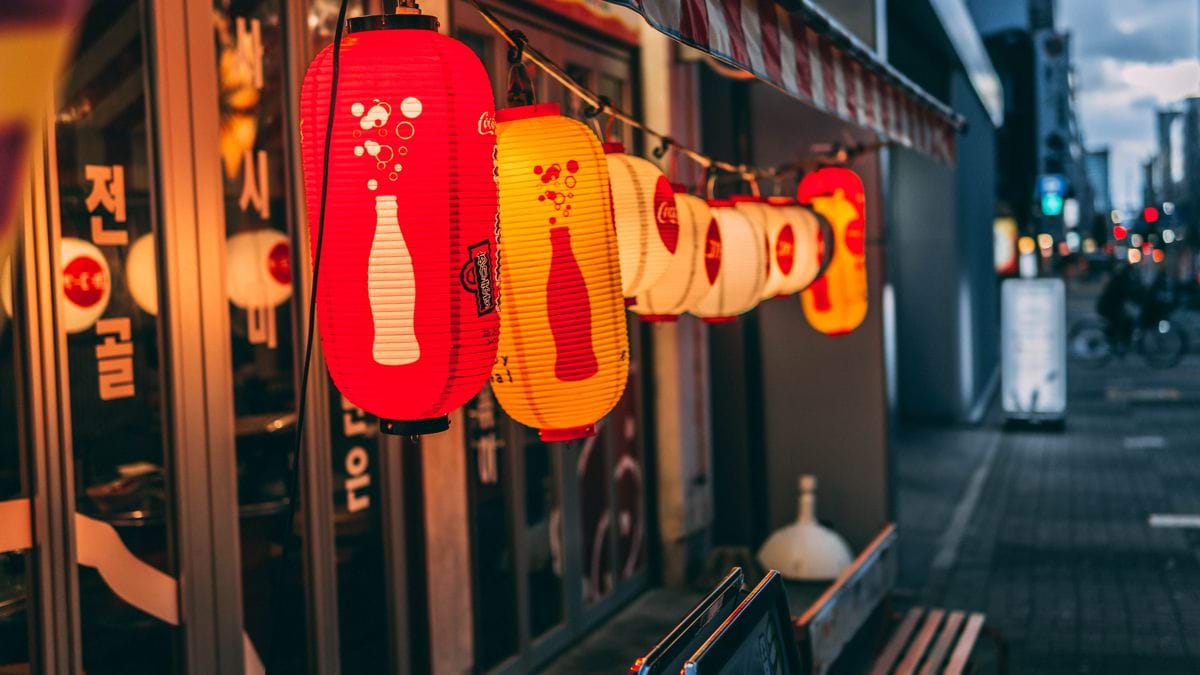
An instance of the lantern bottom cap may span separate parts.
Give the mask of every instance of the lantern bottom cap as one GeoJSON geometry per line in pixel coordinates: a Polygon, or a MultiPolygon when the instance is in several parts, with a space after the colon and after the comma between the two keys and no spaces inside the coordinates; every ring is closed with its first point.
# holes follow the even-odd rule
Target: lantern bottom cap
{"type": "Polygon", "coordinates": [[[678,321],[678,315],[664,314],[644,314],[639,317],[644,322],[668,322],[673,323],[678,321]]]}
{"type": "Polygon", "coordinates": [[[449,429],[449,419],[447,415],[433,418],[412,420],[396,420],[380,419],[380,430],[384,433],[403,436],[416,436],[442,432],[449,429]]]}
{"type": "Polygon", "coordinates": [[[733,322],[737,320],[736,316],[732,317],[704,317],[703,320],[706,323],[712,324],[729,323],[733,322]]]}
{"type": "Polygon", "coordinates": [[[625,297],[624,302],[625,307],[631,307],[637,304],[637,298],[625,297]]]}
{"type": "Polygon", "coordinates": [[[545,442],[561,442],[588,438],[596,435],[596,430],[594,424],[590,424],[582,426],[568,428],[552,429],[539,429],[539,438],[545,442]]]}
{"type": "Polygon", "coordinates": [[[773,296],[776,299],[785,299],[791,297],[791,294],[784,294],[780,293],[782,294],[777,294],[773,296]]]}

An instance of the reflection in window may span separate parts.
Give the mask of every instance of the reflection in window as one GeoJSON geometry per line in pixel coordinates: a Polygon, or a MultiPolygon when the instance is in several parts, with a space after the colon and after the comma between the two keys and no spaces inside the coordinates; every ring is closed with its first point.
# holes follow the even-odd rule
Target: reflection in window
{"type": "Polygon", "coordinates": [[[469,519],[472,525],[473,590],[475,595],[474,624],[475,663],[480,671],[487,671],[518,651],[518,634],[516,561],[513,544],[511,480],[508,447],[501,425],[506,423],[489,385],[464,407],[465,431],[468,457],[469,519]]]}
{"type": "Polygon", "coordinates": [[[275,597],[279,532],[288,525],[299,536],[300,526],[281,522],[289,512],[289,470],[295,437],[296,375],[293,346],[292,261],[287,145],[285,19],[281,0],[214,0],[214,31],[218,63],[220,122],[219,150],[225,200],[226,246],[226,281],[230,314],[244,609],[246,631],[272,665],[287,673],[305,670],[307,649],[270,647],[305,643],[305,598],[303,590],[302,545],[291,545],[284,566],[284,585],[275,597]]]}
{"type": "MultiPolygon", "coordinates": [[[[78,46],[62,84],[54,133],[61,228],[62,326],[66,333],[77,511],[114,527],[125,547],[145,562],[175,577],[174,554],[170,547],[170,483],[166,475],[156,273],[154,187],[146,45],[147,18],[141,4],[115,0],[95,0],[83,23],[78,46]]],[[[118,599],[94,569],[80,566],[79,576],[84,670],[90,672],[171,672],[178,630],[118,599]]],[[[96,544],[81,536],[76,543],[81,551],[96,544]]]]}
{"type": "Polygon", "coordinates": [[[530,636],[536,638],[561,622],[563,617],[563,550],[561,497],[559,487],[561,448],[541,442],[534,430],[521,426],[518,433],[523,439],[525,506],[525,536],[528,565],[528,597],[530,612],[530,636]]]}
{"type": "MultiPolygon", "coordinates": [[[[0,502],[28,497],[29,493],[23,478],[26,474],[19,425],[20,396],[16,354],[17,345],[10,313],[13,309],[13,270],[9,259],[0,260],[0,287],[5,295],[0,301],[0,502]]],[[[31,569],[28,551],[0,551],[0,673],[12,668],[28,667],[30,661],[30,611],[31,569]]],[[[21,527],[25,524],[0,522],[0,529],[21,527]]]]}

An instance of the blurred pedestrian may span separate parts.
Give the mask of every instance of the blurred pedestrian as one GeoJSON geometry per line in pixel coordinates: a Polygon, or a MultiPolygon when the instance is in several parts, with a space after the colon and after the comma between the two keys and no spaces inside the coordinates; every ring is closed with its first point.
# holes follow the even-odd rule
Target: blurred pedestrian
{"type": "Polygon", "coordinates": [[[1130,310],[1129,304],[1140,304],[1144,294],[1144,290],[1134,274],[1131,265],[1120,264],[1114,268],[1097,301],[1097,312],[1106,321],[1110,340],[1114,346],[1127,350],[1131,342],[1136,314],[1130,310]]]}

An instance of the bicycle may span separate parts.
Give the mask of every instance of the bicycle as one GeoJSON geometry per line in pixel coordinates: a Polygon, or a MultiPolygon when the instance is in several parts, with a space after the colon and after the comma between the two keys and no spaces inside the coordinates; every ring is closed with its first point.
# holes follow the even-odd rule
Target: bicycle
{"type": "Polygon", "coordinates": [[[1068,334],[1068,345],[1070,353],[1078,360],[1091,367],[1098,368],[1108,364],[1114,356],[1123,360],[1132,346],[1151,367],[1165,369],[1178,365],[1188,351],[1189,339],[1183,328],[1168,317],[1164,316],[1157,320],[1137,322],[1128,340],[1119,339],[1104,320],[1098,317],[1083,318],[1075,323],[1068,334]]]}

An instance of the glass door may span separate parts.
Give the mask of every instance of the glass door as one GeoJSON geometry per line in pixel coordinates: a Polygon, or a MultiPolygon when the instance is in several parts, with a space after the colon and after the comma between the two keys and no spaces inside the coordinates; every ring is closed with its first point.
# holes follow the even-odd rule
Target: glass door
{"type": "MultiPolygon", "coordinates": [[[[540,441],[536,432],[511,420],[500,409],[490,389],[485,389],[465,408],[465,433],[468,457],[468,488],[474,603],[475,668],[478,672],[514,673],[535,670],[643,589],[648,578],[645,548],[647,538],[645,464],[645,408],[640,369],[642,349],[637,322],[630,321],[631,369],[626,393],[613,412],[597,425],[597,436],[579,441],[548,444],[540,441]]],[[[506,4],[489,6],[509,27],[523,31],[532,43],[579,82],[624,109],[633,109],[634,57],[632,50],[588,32],[564,29],[565,20],[547,22],[545,13],[535,16],[506,4]]],[[[459,1],[455,6],[454,35],[476,51],[492,78],[498,107],[505,107],[509,80],[507,45],[468,4],[459,1]]],[[[559,102],[564,114],[585,121],[599,134],[632,146],[632,131],[620,124],[605,125],[606,116],[588,118],[585,105],[539,70],[530,69],[538,102],[559,102]]]]}

